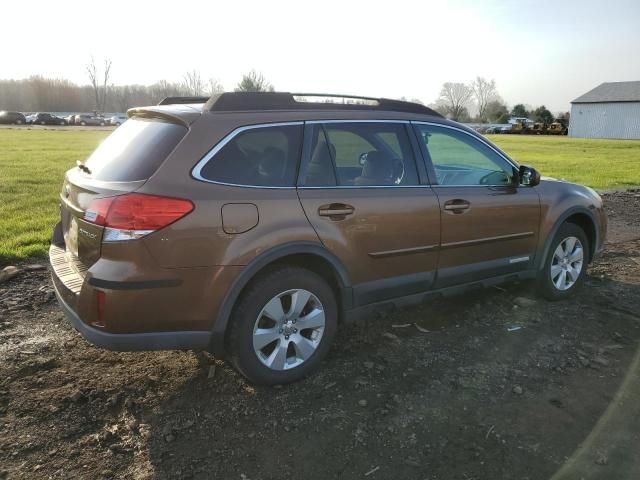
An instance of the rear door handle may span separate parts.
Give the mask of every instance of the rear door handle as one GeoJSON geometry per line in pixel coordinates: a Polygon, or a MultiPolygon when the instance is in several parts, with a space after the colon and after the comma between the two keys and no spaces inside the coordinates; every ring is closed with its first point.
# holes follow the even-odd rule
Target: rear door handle
{"type": "Polygon", "coordinates": [[[453,199],[448,201],[444,205],[444,210],[452,213],[457,214],[463,213],[468,210],[469,210],[470,206],[470,202],[462,199],[453,199]]]}
{"type": "Polygon", "coordinates": [[[355,210],[353,206],[341,203],[334,203],[327,205],[323,205],[318,208],[318,214],[321,216],[329,217],[333,220],[339,220],[343,219],[348,215],[353,214],[355,210]]]}

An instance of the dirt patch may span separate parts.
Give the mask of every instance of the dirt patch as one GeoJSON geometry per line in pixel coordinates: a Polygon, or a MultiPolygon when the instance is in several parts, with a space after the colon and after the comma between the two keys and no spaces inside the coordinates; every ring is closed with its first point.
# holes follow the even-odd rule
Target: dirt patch
{"type": "MultiPolygon", "coordinates": [[[[316,376],[284,388],[254,388],[225,363],[206,355],[187,352],[115,353],[93,348],[73,331],[56,306],[46,271],[28,271],[0,286],[0,478],[187,478],[262,479],[279,478],[535,479],[551,477],[586,437],[617,391],[640,339],[640,196],[634,192],[606,195],[611,240],[605,253],[590,269],[585,287],[573,301],[551,303],[534,298],[527,285],[510,285],[394,312],[381,312],[363,322],[341,327],[335,347],[316,376]]],[[[594,461],[606,478],[607,463],[594,461]]]]}

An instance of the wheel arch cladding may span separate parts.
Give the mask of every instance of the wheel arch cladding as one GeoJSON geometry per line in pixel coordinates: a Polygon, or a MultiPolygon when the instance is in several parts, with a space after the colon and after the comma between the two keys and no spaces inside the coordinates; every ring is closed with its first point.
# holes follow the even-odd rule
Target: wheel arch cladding
{"type": "Polygon", "coordinates": [[[225,336],[228,324],[235,305],[248,285],[260,274],[278,265],[293,265],[308,269],[318,274],[324,278],[335,292],[340,311],[349,310],[352,305],[352,297],[351,280],[348,272],[340,260],[320,243],[312,242],[294,242],[272,248],[254,259],[247,265],[228,291],[220,308],[212,328],[212,351],[217,354],[225,354],[225,336]]]}
{"type": "Polygon", "coordinates": [[[589,244],[588,255],[589,253],[588,263],[590,263],[594,255],[597,238],[597,230],[593,218],[582,212],[577,212],[565,219],[565,223],[571,223],[580,227],[586,235],[589,244]]]}
{"type": "Polygon", "coordinates": [[[589,209],[582,207],[575,207],[566,211],[558,218],[546,239],[544,245],[543,255],[540,258],[538,268],[543,269],[550,252],[549,251],[552,243],[560,227],[565,223],[571,223],[577,225],[584,231],[589,243],[588,256],[588,263],[590,263],[594,255],[595,249],[598,242],[598,231],[596,227],[596,221],[593,214],[589,209]]]}

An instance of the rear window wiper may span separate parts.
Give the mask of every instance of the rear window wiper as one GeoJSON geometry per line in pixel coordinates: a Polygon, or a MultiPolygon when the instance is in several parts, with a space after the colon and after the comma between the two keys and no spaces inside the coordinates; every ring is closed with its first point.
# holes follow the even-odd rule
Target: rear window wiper
{"type": "Polygon", "coordinates": [[[90,175],[91,174],[91,170],[83,163],[79,160],[77,160],[76,163],[77,167],[81,170],[90,175]]]}

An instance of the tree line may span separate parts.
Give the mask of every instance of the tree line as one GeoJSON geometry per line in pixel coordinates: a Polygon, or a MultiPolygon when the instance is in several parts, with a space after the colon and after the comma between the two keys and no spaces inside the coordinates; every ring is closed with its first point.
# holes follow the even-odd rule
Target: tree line
{"type": "Polygon", "coordinates": [[[569,112],[562,112],[555,116],[543,105],[536,108],[528,107],[523,104],[515,104],[511,110],[498,93],[495,80],[489,80],[479,76],[469,84],[453,82],[447,82],[443,84],[439,97],[430,107],[447,117],[460,122],[495,123],[507,123],[511,117],[525,117],[538,122],[549,124],[555,121],[568,122],[569,112]],[[475,114],[471,115],[470,110],[475,110],[475,114]]]}
{"type": "MultiPolygon", "coordinates": [[[[204,78],[197,69],[186,72],[180,82],[161,80],[151,85],[115,85],[111,82],[112,64],[111,59],[104,59],[100,67],[93,57],[85,68],[89,84],[79,85],[65,79],[49,78],[38,75],[19,80],[0,80],[0,109],[30,112],[40,111],[57,112],[123,112],[135,106],[156,104],[164,98],[172,96],[207,96],[223,92],[224,88],[216,78],[204,78]]],[[[443,84],[439,97],[430,107],[451,119],[462,122],[495,123],[506,123],[512,117],[525,117],[548,124],[555,120],[568,121],[568,112],[555,116],[543,105],[536,108],[528,108],[523,104],[517,104],[510,110],[497,91],[495,80],[488,80],[479,76],[470,83],[447,82],[443,84]]],[[[243,75],[235,87],[235,91],[274,91],[274,86],[260,73],[253,70],[243,75]]],[[[410,100],[422,104],[419,99],[410,100]]]]}
{"type": "MultiPolygon", "coordinates": [[[[114,85],[110,83],[111,61],[105,61],[104,66],[99,69],[93,61],[86,68],[89,81],[88,85],[79,85],[65,79],[49,78],[37,75],[21,80],[0,79],[0,110],[11,110],[27,112],[88,112],[92,111],[105,112],[124,112],[131,107],[156,104],[163,99],[170,96],[207,96],[224,91],[222,85],[214,78],[203,78],[197,70],[188,71],[179,82],[161,80],[151,85],[114,85]]],[[[252,71],[243,75],[235,88],[236,91],[273,91],[273,87],[260,72],[252,71]]]]}

